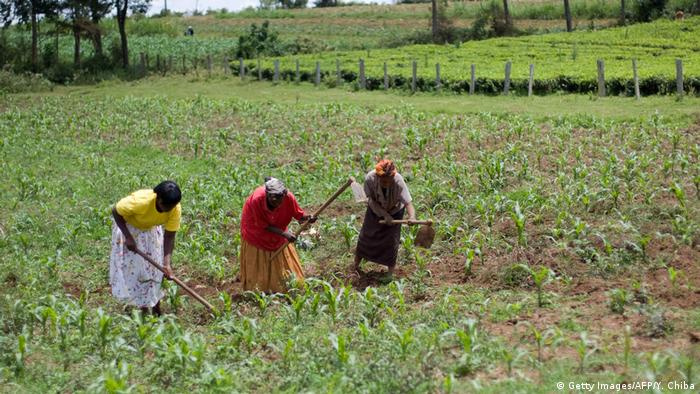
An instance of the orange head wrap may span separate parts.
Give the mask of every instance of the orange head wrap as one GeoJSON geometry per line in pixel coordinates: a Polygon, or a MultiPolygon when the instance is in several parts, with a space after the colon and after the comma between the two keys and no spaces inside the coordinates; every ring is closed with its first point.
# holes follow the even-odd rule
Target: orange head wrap
{"type": "Polygon", "coordinates": [[[394,164],[391,160],[383,159],[378,162],[375,167],[376,174],[381,177],[385,176],[389,176],[393,177],[397,172],[394,164]]]}

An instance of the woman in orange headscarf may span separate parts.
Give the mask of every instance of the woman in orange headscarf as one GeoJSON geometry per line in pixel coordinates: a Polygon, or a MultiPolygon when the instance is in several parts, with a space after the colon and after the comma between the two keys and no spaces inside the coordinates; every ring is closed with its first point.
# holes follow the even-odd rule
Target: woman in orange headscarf
{"type": "Polygon", "coordinates": [[[392,276],[395,269],[400,241],[401,226],[394,224],[392,220],[399,220],[403,218],[404,212],[408,210],[409,220],[415,220],[415,210],[412,203],[412,198],[403,178],[397,171],[393,161],[384,159],[378,162],[373,170],[366,175],[364,183],[364,191],[368,198],[368,206],[358,240],[355,257],[354,268],[358,273],[362,273],[360,265],[363,259],[387,266],[389,275],[392,276]],[[384,224],[378,222],[383,219],[384,224]]]}

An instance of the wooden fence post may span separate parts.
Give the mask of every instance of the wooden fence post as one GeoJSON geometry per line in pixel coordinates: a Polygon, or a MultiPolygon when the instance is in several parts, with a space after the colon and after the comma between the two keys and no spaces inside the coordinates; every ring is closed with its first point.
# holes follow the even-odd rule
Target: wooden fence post
{"type": "Polygon", "coordinates": [[[635,97],[638,101],[640,98],[640,90],[638,77],[637,64],[636,59],[632,59],[633,73],[634,87],[635,97]]]}
{"type": "Polygon", "coordinates": [[[534,64],[530,64],[529,67],[529,71],[528,90],[528,97],[532,96],[533,92],[534,72],[534,64]]]}
{"type": "Polygon", "coordinates": [[[605,97],[606,95],[605,80],[605,76],[604,69],[605,71],[604,61],[599,59],[597,62],[598,85],[598,93],[599,97],[605,97]]]}
{"type": "Polygon", "coordinates": [[[383,65],[384,77],[384,90],[388,90],[389,86],[388,71],[386,62],[385,61],[383,65]]]}
{"type": "Polygon", "coordinates": [[[510,86],[511,66],[511,62],[507,61],[505,65],[505,71],[504,88],[504,92],[503,90],[504,95],[508,95],[509,93],[510,86]]]}
{"type": "Polygon", "coordinates": [[[245,69],[244,60],[243,58],[239,58],[239,75],[242,82],[245,78],[245,69]]]}
{"type": "Polygon", "coordinates": [[[342,83],[342,78],[340,66],[340,60],[338,59],[336,59],[336,76],[337,78],[336,83],[339,87],[342,83]]]}
{"type": "Polygon", "coordinates": [[[257,68],[258,80],[261,81],[262,79],[262,73],[261,62],[259,58],[257,60],[257,68]]]}
{"type": "Polygon", "coordinates": [[[677,95],[680,97],[684,96],[683,77],[683,69],[682,60],[680,59],[676,59],[675,64],[676,62],[676,75],[677,95]]]}
{"type": "Polygon", "coordinates": [[[411,88],[412,92],[416,93],[417,77],[417,62],[418,61],[414,60],[412,62],[412,77],[411,88]]]}
{"type": "Polygon", "coordinates": [[[183,75],[187,73],[186,60],[186,55],[183,54],[182,61],[182,71],[183,75]]]}
{"type": "Polygon", "coordinates": [[[440,68],[440,64],[438,63],[436,63],[436,89],[439,91],[441,88],[441,83],[440,68]]]}
{"type": "Polygon", "coordinates": [[[274,66],[273,83],[278,83],[279,81],[279,59],[276,59],[274,62],[274,66]]]}
{"type": "Polygon", "coordinates": [[[360,58],[359,63],[359,79],[360,89],[366,89],[366,80],[365,73],[364,60],[360,58]]]}
{"type": "Polygon", "coordinates": [[[295,77],[295,82],[298,83],[300,82],[300,68],[299,59],[296,59],[295,64],[295,72],[296,70],[295,77]]]}
{"type": "Polygon", "coordinates": [[[475,64],[471,64],[471,76],[469,90],[469,95],[473,95],[475,91],[475,64]]]}
{"type": "Polygon", "coordinates": [[[315,81],[315,86],[319,86],[321,77],[320,76],[320,62],[318,61],[316,61],[315,81]]]}

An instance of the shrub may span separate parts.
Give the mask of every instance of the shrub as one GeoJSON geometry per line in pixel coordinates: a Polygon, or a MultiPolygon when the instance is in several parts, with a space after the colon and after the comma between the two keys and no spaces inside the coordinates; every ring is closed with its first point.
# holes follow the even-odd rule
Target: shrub
{"type": "Polygon", "coordinates": [[[51,82],[47,80],[40,74],[27,73],[23,74],[16,74],[10,71],[9,67],[6,67],[0,70],[0,93],[12,93],[37,92],[51,90],[53,86],[51,82]]]}

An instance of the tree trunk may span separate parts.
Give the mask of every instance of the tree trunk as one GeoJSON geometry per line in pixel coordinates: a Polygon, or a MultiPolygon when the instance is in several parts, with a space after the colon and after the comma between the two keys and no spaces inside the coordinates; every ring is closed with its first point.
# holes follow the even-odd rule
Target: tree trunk
{"type": "Polygon", "coordinates": [[[32,32],[31,41],[31,65],[34,72],[38,72],[38,28],[36,10],[34,1],[32,1],[30,5],[31,9],[31,28],[32,32]]]}
{"type": "Polygon", "coordinates": [[[626,23],[626,17],[625,0],[621,0],[620,23],[623,27],[626,23]]]}
{"type": "Polygon", "coordinates": [[[432,0],[432,34],[433,42],[436,43],[438,42],[439,27],[438,24],[438,8],[437,1],[439,0],[432,0]]]}
{"type": "Polygon", "coordinates": [[[566,23],[567,32],[571,32],[573,30],[571,13],[569,0],[564,0],[564,7],[566,23]]]}
{"type": "Polygon", "coordinates": [[[504,11],[504,15],[506,26],[509,32],[512,29],[513,25],[509,10],[508,0],[503,0],[504,11]]]}
{"type": "Polygon", "coordinates": [[[117,4],[117,19],[120,37],[121,44],[122,64],[123,68],[127,68],[129,65],[129,61],[127,41],[127,37],[125,29],[125,24],[128,7],[128,0],[123,0],[123,3],[118,1],[117,4]]]}
{"type": "Polygon", "coordinates": [[[97,28],[97,23],[95,23],[96,30],[95,31],[93,35],[93,44],[95,52],[95,54],[100,58],[103,54],[103,49],[101,32],[99,28],[98,26],[97,28]]]}
{"type": "Polygon", "coordinates": [[[91,36],[94,48],[95,54],[100,58],[103,54],[103,47],[101,31],[99,24],[101,18],[99,14],[94,11],[91,16],[91,21],[93,30],[91,36]]]}
{"type": "Polygon", "coordinates": [[[80,37],[80,28],[77,23],[77,21],[74,21],[73,25],[74,45],[74,65],[76,66],[80,66],[81,59],[80,56],[80,44],[81,46],[80,37]]]}
{"type": "Polygon", "coordinates": [[[58,65],[60,60],[59,53],[59,38],[60,34],[58,26],[58,23],[56,23],[56,27],[55,46],[55,64],[58,65]]]}

